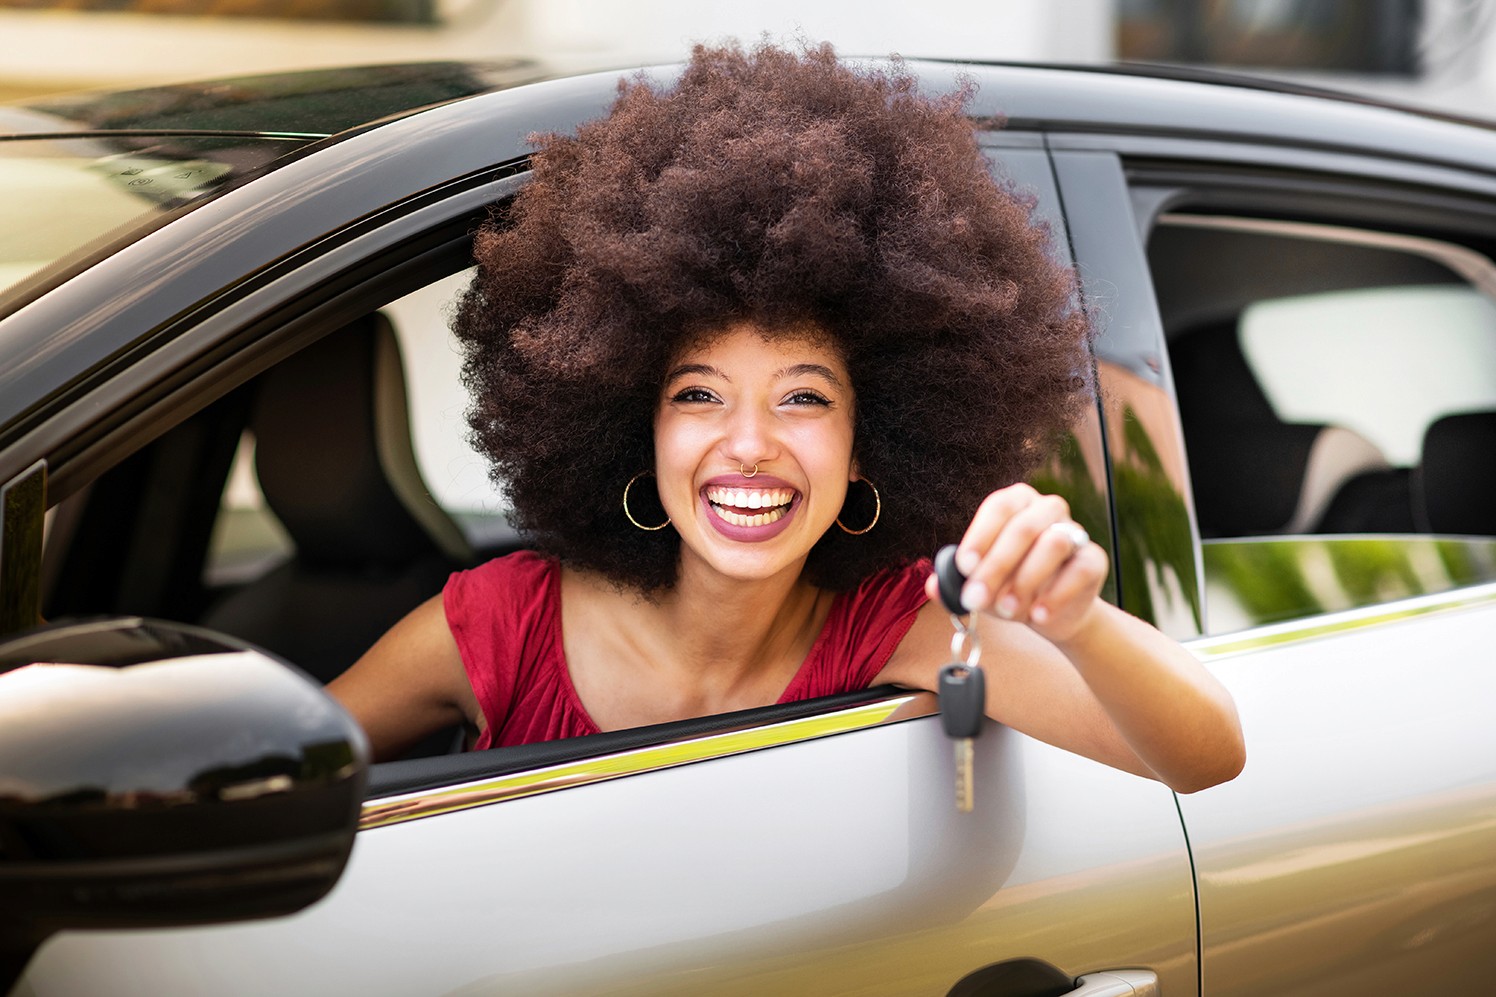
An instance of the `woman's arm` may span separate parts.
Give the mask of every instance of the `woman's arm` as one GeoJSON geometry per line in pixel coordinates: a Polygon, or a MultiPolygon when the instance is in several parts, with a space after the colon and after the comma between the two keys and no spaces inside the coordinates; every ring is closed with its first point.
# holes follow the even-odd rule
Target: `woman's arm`
{"type": "MultiPolygon", "coordinates": [[[[1099,592],[1108,567],[1105,553],[1092,542],[1076,546],[1065,528],[1050,528],[1070,521],[1064,501],[1019,484],[992,494],[979,510],[958,547],[958,561],[968,578],[963,594],[982,641],[989,716],[1024,733],[1125,770],[1157,778],[1179,792],[1193,792],[1234,778],[1245,759],[1241,728],[1230,695],[1186,649],[1151,626],[1100,600],[1099,592]]],[[[932,579],[928,589],[932,597],[879,679],[931,690],[949,652],[951,624],[937,597],[932,579]]]]}
{"type": "Polygon", "coordinates": [[[440,594],[419,605],[395,625],[351,667],[328,686],[328,690],[361,724],[371,743],[376,762],[398,757],[430,733],[455,724],[481,727],[482,716],[445,616],[440,594]]]}

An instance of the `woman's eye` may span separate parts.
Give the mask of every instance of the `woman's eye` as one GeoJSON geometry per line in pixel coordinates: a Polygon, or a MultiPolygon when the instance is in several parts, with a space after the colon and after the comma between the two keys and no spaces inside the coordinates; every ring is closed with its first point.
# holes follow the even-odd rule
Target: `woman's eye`
{"type": "Polygon", "coordinates": [[[794,405],[807,405],[830,406],[832,402],[823,395],[810,389],[802,389],[794,392],[786,398],[786,403],[794,405]]]}
{"type": "Polygon", "coordinates": [[[672,396],[671,402],[682,403],[703,403],[715,401],[715,397],[709,390],[694,387],[685,389],[672,396]]]}

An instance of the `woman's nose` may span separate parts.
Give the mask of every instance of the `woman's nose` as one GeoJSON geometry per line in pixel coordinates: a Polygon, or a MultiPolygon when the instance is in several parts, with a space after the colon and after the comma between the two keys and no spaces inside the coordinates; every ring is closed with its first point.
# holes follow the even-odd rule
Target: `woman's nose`
{"type": "Polygon", "coordinates": [[[750,466],[770,460],[778,453],[770,414],[755,407],[746,406],[733,413],[728,422],[722,445],[724,455],[729,462],[750,466]]]}

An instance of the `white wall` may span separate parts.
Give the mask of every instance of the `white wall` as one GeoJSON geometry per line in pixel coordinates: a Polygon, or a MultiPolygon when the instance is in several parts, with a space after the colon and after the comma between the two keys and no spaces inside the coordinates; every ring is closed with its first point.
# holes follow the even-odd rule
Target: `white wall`
{"type": "Polygon", "coordinates": [[[683,58],[693,41],[737,37],[750,42],[766,31],[777,39],[830,40],[845,54],[931,56],[1002,60],[1095,61],[1111,58],[1113,0],[929,0],[914,4],[889,0],[517,0],[445,0],[449,21],[434,28],[50,10],[0,10],[0,100],[8,84],[24,89],[141,85],[317,66],[528,55],[561,69],[622,67],[683,58]]]}
{"type": "Polygon", "coordinates": [[[843,54],[928,56],[1012,60],[1095,61],[1109,58],[1112,50],[1112,0],[938,0],[922,3],[894,0],[661,0],[638,4],[603,0],[530,0],[528,13],[535,49],[629,53],[673,59],[695,42],[734,37],[750,42],[766,32],[779,42],[801,35],[812,41],[832,41],[843,54]]]}

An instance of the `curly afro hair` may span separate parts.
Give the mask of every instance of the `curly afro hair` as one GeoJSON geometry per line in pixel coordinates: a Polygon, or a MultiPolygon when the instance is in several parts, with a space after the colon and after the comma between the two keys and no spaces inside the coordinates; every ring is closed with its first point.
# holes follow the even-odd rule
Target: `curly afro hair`
{"type": "MultiPolygon", "coordinates": [[[[855,537],[833,527],[811,550],[806,571],[813,585],[843,591],[879,569],[911,561],[960,536],[983,496],[1030,473],[1076,416],[1091,390],[1087,324],[1073,304],[1073,275],[1048,254],[1048,232],[1030,219],[1031,204],[993,180],[964,110],[969,91],[927,99],[901,62],[866,69],[839,63],[829,45],[795,53],[766,45],[699,47],[673,87],[625,79],[610,114],[568,136],[537,137],[532,180],[510,204],[498,206],[475,238],[478,274],[460,304],[454,329],[463,347],[473,440],[509,493],[514,523],[539,549],[647,594],[674,584],[681,541],[673,529],[644,533],[626,520],[620,501],[626,482],[653,464],[652,425],[667,366],[685,345],[739,320],[770,330],[820,329],[832,337],[846,360],[856,395],[855,455],[860,473],[880,489],[883,511],[874,531],[855,537]]],[[[855,527],[872,519],[870,490],[853,485],[842,520],[855,527]]],[[[653,488],[634,487],[629,502],[642,522],[663,520],[653,488]]]]}

